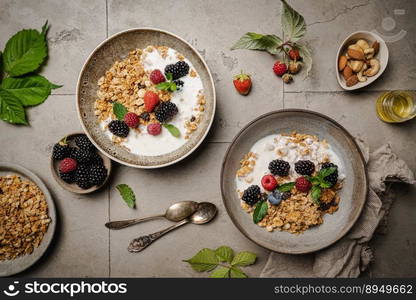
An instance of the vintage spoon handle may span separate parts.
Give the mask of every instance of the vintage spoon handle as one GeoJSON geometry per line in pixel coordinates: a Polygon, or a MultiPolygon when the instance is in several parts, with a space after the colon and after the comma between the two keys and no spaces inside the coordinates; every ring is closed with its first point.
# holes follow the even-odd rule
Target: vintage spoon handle
{"type": "Polygon", "coordinates": [[[156,240],[165,234],[191,221],[189,219],[185,219],[163,230],[147,235],[146,235],[133,239],[128,247],[128,251],[131,252],[139,252],[143,250],[151,244],[156,240]]]}
{"type": "Polygon", "coordinates": [[[153,216],[135,219],[126,220],[118,221],[112,221],[105,224],[106,227],[110,229],[114,229],[116,230],[128,227],[129,226],[145,221],[153,219],[158,218],[164,217],[164,215],[155,215],[157,216],[153,216]]]}

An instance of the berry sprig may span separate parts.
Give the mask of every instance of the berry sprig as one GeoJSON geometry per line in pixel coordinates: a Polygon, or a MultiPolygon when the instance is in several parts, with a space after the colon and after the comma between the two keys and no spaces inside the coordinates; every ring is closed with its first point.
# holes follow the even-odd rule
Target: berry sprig
{"type": "Polygon", "coordinates": [[[321,194],[323,188],[329,188],[333,186],[333,184],[324,179],[337,171],[337,167],[328,167],[330,168],[325,168],[320,170],[318,174],[315,176],[305,176],[305,177],[311,184],[312,185],[311,190],[311,194],[313,201],[314,199],[315,204],[320,205],[320,201],[319,201],[321,194]]]}
{"type": "Polygon", "coordinates": [[[156,88],[159,90],[164,90],[172,92],[176,91],[178,87],[177,86],[176,82],[173,79],[173,75],[172,73],[168,73],[167,72],[166,77],[167,80],[156,85],[156,88]]]}

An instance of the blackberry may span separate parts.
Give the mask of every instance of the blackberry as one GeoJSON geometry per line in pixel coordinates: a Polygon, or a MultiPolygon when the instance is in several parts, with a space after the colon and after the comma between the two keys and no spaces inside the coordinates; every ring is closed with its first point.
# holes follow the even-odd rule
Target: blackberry
{"type": "Polygon", "coordinates": [[[75,143],[79,148],[89,150],[94,149],[94,146],[85,134],[77,136],[74,140],[75,140],[75,143]]]}
{"type": "Polygon", "coordinates": [[[75,172],[77,171],[71,171],[73,172],[63,173],[59,172],[59,176],[64,182],[65,180],[65,182],[70,184],[75,182],[75,172]]]}
{"type": "Polygon", "coordinates": [[[173,82],[175,83],[178,91],[179,91],[183,88],[184,84],[185,83],[181,80],[174,80],[173,82]]]}
{"type": "Polygon", "coordinates": [[[87,165],[81,165],[76,169],[75,174],[75,181],[78,186],[83,189],[87,189],[93,186],[92,185],[90,182],[89,177],[90,167],[87,165]]]}
{"type": "Polygon", "coordinates": [[[140,115],[141,116],[139,117],[145,121],[149,121],[150,119],[150,114],[148,112],[144,112],[140,115]]]}
{"type": "Polygon", "coordinates": [[[61,142],[57,143],[53,146],[53,148],[52,157],[57,160],[61,160],[69,156],[70,154],[68,150],[69,150],[69,146],[65,143],[61,142]]]}
{"type": "Polygon", "coordinates": [[[91,155],[91,159],[90,157],[89,163],[92,165],[103,165],[103,160],[101,156],[96,152],[92,152],[91,155]]]}
{"type": "Polygon", "coordinates": [[[176,105],[170,101],[166,101],[159,104],[157,108],[155,110],[155,116],[158,121],[162,123],[163,123],[170,120],[178,113],[178,109],[176,105]]]}
{"type": "Polygon", "coordinates": [[[290,173],[289,172],[290,167],[289,163],[283,160],[279,160],[277,159],[270,162],[268,167],[270,171],[273,175],[286,176],[290,173]]]}
{"type": "Polygon", "coordinates": [[[124,122],[119,120],[113,120],[109,123],[108,127],[111,133],[112,133],[117,136],[122,137],[127,137],[127,136],[129,133],[129,129],[128,125],[124,122]]]}
{"type": "Polygon", "coordinates": [[[102,164],[100,165],[91,165],[89,173],[89,180],[90,184],[95,185],[101,185],[105,180],[107,176],[107,170],[102,164]]]}
{"type": "Polygon", "coordinates": [[[315,171],[315,167],[314,163],[309,160],[300,160],[295,163],[295,170],[298,174],[303,175],[313,175],[311,174],[315,171]]]}
{"type": "Polygon", "coordinates": [[[338,179],[338,166],[332,163],[326,162],[328,163],[323,163],[321,166],[321,170],[332,167],[334,167],[337,169],[333,173],[325,177],[324,176],[324,180],[331,184],[332,186],[336,184],[338,179]]]}
{"type": "Polygon", "coordinates": [[[261,198],[261,194],[260,187],[257,185],[252,185],[246,189],[243,193],[242,200],[248,204],[248,205],[252,206],[257,203],[260,199],[261,198]]]}
{"type": "Polygon", "coordinates": [[[77,161],[78,163],[83,164],[89,163],[93,156],[93,152],[92,151],[80,148],[79,148],[72,151],[74,152],[71,155],[71,157],[77,161]]]}
{"type": "Polygon", "coordinates": [[[171,73],[172,75],[172,79],[175,80],[180,78],[188,74],[189,70],[189,66],[186,62],[182,61],[179,61],[174,64],[170,64],[166,66],[164,72],[166,77],[168,73],[171,73]]]}
{"type": "Polygon", "coordinates": [[[291,196],[291,192],[283,192],[282,195],[282,200],[285,200],[290,198],[291,196]]]}

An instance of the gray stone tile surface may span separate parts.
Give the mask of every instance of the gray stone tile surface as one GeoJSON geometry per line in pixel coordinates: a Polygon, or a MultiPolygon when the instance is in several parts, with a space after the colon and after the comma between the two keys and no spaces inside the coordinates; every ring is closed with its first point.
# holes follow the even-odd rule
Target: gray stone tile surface
{"type": "MultiPolygon", "coordinates": [[[[293,84],[284,86],[271,70],[275,58],[265,53],[243,50],[229,51],[230,46],[246,31],[280,34],[280,2],[270,0],[232,0],[228,1],[208,0],[157,1],[129,0],[56,1],[2,0],[0,4],[0,50],[9,36],[23,28],[40,28],[46,19],[50,21],[49,43],[50,59],[41,72],[52,81],[63,85],[43,105],[27,110],[31,127],[13,126],[0,121],[0,159],[18,163],[37,173],[45,182],[54,196],[59,213],[58,228],[55,242],[41,262],[21,275],[48,277],[58,276],[171,277],[207,276],[195,272],[182,260],[190,257],[203,247],[215,247],[226,244],[238,251],[249,250],[258,253],[259,261],[245,270],[250,276],[257,277],[266,260],[268,252],[247,240],[234,226],[223,207],[219,187],[219,175],[222,158],[232,138],[246,123],[263,113],[280,108],[305,108],[326,114],[338,121],[353,134],[366,140],[373,149],[389,141],[397,153],[415,170],[415,120],[399,125],[384,124],[375,116],[374,102],[381,91],[395,89],[415,89],[416,61],[413,50],[416,46],[414,14],[416,7],[415,1],[399,0],[395,1],[355,0],[348,1],[294,0],[288,1],[304,15],[308,26],[306,40],[313,49],[314,66],[310,77],[297,76],[293,84]],[[218,109],[213,127],[207,139],[195,153],[178,165],[158,170],[138,170],[117,165],[107,188],[88,196],[78,196],[65,191],[53,180],[49,167],[49,156],[53,144],[64,135],[81,129],[75,110],[75,90],[78,74],[88,54],[107,36],[132,27],[157,27],[177,34],[189,41],[207,61],[216,83],[218,109]],[[407,31],[404,38],[388,44],[390,55],[388,68],[380,79],[361,92],[350,93],[342,92],[335,79],[334,60],[338,45],[351,31],[362,30],[376,30],[389,39],[401,30],[407,31]],[[132,238],[162,229],[171,223],[164,220],[150,221],[122,231],[109,231],[102,225],[109,220],[143,216],[163,211],[169,204],[181,200],[213,201],[219,208],[219,215],[212,223],[199,226],[191,224],[170,233],[140,254],[129,254],[125,249],[132,238]],[[231,77],[242,69],[253,76],[253,92],[247,97],[238,96],[233,89],[231,77]],[[120,183],[132,185],[137,194],[137,209],[129,209],[121,199],[114,186],[120,183]],[[395,14],[395,9],[404,9],[406,14],[395,14]]],[[[365,275],[375,277],[414,276],[416,270],[415,203],[416,187],[399,186],[398,198],[391,212],[387,234],[375,238],[372,243],[375,249],[376,261],[365,275]]]]}

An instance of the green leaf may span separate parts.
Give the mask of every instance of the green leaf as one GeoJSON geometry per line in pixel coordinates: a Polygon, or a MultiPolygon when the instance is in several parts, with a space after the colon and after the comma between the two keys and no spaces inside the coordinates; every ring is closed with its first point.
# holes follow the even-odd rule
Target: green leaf
{"type": "Polygon", "coordinates": [[[11,77],[20,76],[35,71],[43,62],[47,56],[47,45],[44,35],[33,29],[20,31],[10,38],[6,44],[3,56],[3,61],[5,70],[11,77]]]}
{"type": "Polygon", "coordinates": [[[252,32],[248,32],[241,37],[231,48],[231,50],[239,49],[260,50],[265,50],[272,54],[276,54],[278,52],[277,49],[283,43],[281,39],[275,35],[264,35],[252,32]]]}
{"type": "Polygon", "coordinates": [[[311,177],[309,175],[307,179],[313,184],[311,185],[319,185],[321,183],[321,179],[318,177],[315,176],[311,177]]]}
{"type": "Polygon", "coordinates": [[[312,58],[312,54],[310,48],[305,44],[297,44],[296,47],[297,47],[299,51],[299,54],[302,58],[303,62],[306,67],[306,77],[308,77],[312,68],[312,62],[313,62],[312,58]]]}
{"type": "Polygon", "coordinates": [[[279,185],[277,189],[281,192],[287,192],[292,190],[295,185],[295,182],[289,182],[287,183],[286,183],[279,185]]]}
{"type": "Polygon", "coordinates": [[[4,79],[1,83],[0,87],[7,91],[14,96],[19,99],[23,106],[32,106],[37,105],[43,102],[50,94],[51,90],[54,85],[42,76],[38,75],[30,75],[25,77],[15,78],[9,77],[4,79]]]}
{"type": "Polygon", "coordinates": [[[336,167],[331,167],[327,168],[321,169],[319,173],[318,172],[318,176],[322,179],[334,173],[337,169],[336,167]]]}
{"type": "Polygon", "coordinates": [[[256,224],[262,220],[265,216],[266,215],[268,210],[268,206],[267,202],[262,200],[263,201],[259,201],[256,206],[253,215],[253,222],[256,224]]]}
{"type": "Polygon", "coordinates": [[[256,259],[256,254],[246,251],[242,251],[244,252],[239,252],[234,258],[231,263],[232,266],[247,266],[255,263],[256,259]]]}
{"type": "Polygon", "coordinates": [[[322,188],[329,188],[333,185],[330,183],[325,181],[321,181],[323,182],[320,182],[319,186],[322,188]]]}
{"type": "Polygon", "coordinates": [[[177,90],[177,86],[175,82],[164,82],[157,84],[156,87],[159,90],[166,90],[172,92],[173,92],[177,90]]]}
{"type": "Polygon", "coordinates": [[[132,189],[126,184],[120,184],[116,186],[116,188],[119,192],[122,198],[130,208],[134,208],[136,199],[135,195],[132,189]]]}
{"type": "Polygon", "coordinates": [[[48,21],[48,19],[42,27],[42,29],[41,34],[46,38],[47,33],[49,29],[48,21]]]}
{"type": "Polygon", "coordinates": [[[123,120],[125,115],[126,115],[128,111],[126,107],[120,103],[116,102],[114,102],[113,105],[113,112],[115,116],[116,116],[118,120],[123,120]]]}
{"type": "Polygon", "coordinates": [[[285,38],[290,41],[295,42],[299,40],[303,37],[306,32],[306,24],[302,15],[301,15],[290,6],[285,0],[281,0],[283,5],[283,9],[281,17],[281,22],[283,30],[285,34],[285,38]]]}
{"type": "Polygon", "coordinates": [[[218,266],[219,262],[219,260],[214,250],[206,248],[200,250],[196,255],[189,259],[184,261],[189,263],[194,270],[199,272],[208,271],[209,271],[213,269],[218,266]]]}
{"type": "Polygon", "coordinates": [[[229,278],[230,276],[230,268],[221,266],[221,267],[216,268],[211,274],[210,277],[213,278],[229,278]]]}
{"type": "Polygon", "coordinates": [[[230,270],[230,274],[231,278],[246,278],[248,277],[240,268],[236,267],[232,267],[230,270]]]}
{"type": "Polygon", "coordinates": [[[226,262],[231,263],[232,259],[233,259],[234,253],[232,249],[230,247],[226,246],[221,246],[215,250],[215,252],[221,262],[226,262]]]}
{"type": "Polygon", "coordinates": [[[0,119],[10,123],[17,124],[23,124],[27,125],[28,123],[26,119],[26,116],[24,108],[18,98],[17,98],[7,91],[0,88],[0,119]]]}
{"type": "Polygon", "coordinates": [[[180,132],[178,128],[171,124],[163,124],[163,128],[164,126],[173,136],[177,138],[180,137],[180,132]]]}
{"type": "Polygon", "coordinates": [[[2,52],[0,50],[0,81],[2,79],[2,75],[3,75],[2,71],[3,67],[2,52]]]}
{"type": "Polygon", "coordinates": [[[166,78],[168,81],[172,81],[173,79],[173,74],[171,73],[167,73],[166,76],[166,78]]]}
{"type": "Polygon", "coordinates": [[[314,202],[316,205],[320,205],[320,201],[319,201],[321,194],[321,188],[318,186],[312,186],[311,193],[312,198],[314,202]]]}

